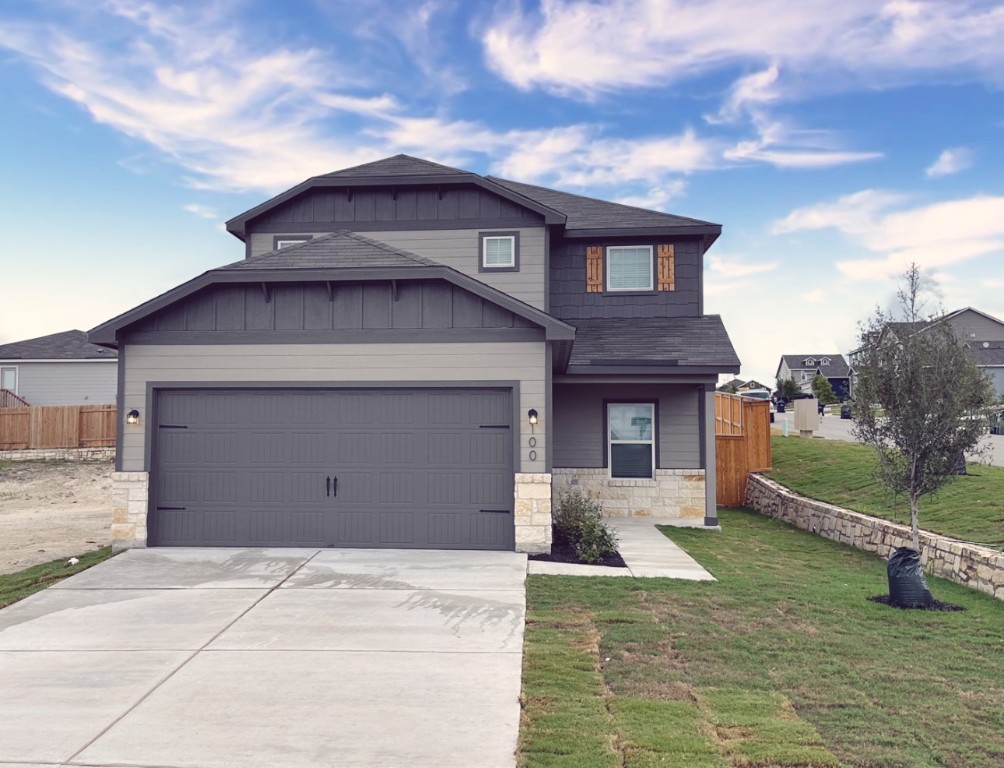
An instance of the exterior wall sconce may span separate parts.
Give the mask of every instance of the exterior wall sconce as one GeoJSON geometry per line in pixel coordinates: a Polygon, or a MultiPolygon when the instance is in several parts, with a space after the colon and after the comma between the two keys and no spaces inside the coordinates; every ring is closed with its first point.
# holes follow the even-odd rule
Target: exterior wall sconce
{"type": "Polygon", "coordinates": [[[528,421],[531,427],[531,432],[533,432],[533,428],[538,422],[538,413],[535,408],[528,411],[528,421]]]}
{"type": "Polygon", "coordinates": [[[138,410],[134,409],[126,414],[126,423],[132,425],[138,424],[140,420],[140,414],[138,410]]]}

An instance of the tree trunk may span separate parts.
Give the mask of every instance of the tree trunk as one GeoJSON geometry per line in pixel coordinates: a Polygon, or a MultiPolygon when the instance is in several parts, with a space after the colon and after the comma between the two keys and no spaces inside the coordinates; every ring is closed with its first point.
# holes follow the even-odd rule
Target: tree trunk
{"type": "Polygon", "coordinates": [[[919,538],[919,499],[915,496],[910,496],[912,539],[913,549],[920,553],[919,538]]]}

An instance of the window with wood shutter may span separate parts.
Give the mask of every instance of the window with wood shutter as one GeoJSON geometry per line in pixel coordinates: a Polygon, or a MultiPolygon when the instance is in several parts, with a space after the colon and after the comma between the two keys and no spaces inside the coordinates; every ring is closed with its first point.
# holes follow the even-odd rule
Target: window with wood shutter
{"type": "Polygon", "coordinates": [[[675,291],[675,249],[673,244],[660,244],[658,248],[658,291],[675,291]]]}
{"type": "Polygon", "coordinates": [[[588,246],[586,250],[586,291],[590,293],[603,291],[603,246],[588,246]]]}

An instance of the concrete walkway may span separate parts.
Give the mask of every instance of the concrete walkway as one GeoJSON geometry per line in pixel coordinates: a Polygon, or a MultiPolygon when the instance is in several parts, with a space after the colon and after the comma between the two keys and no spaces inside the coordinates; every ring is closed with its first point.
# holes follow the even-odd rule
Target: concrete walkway
{"type": "Polygon", "coordinates": [[[714,577],[695,560],[657,529],[655,525],[678,525],[680,521],[676,520],[652,518],[609,518],[607,522],[616,532],[618,539],[618,550],[628,568],[616,568],[528,560],[528,570],[529,574],[554,575],[601,576],[648,578],[652,577],[704,581],[715,581],[714,577]]]}
{"type": "Polygon", "coordinates": [[[0,611],[0,764],[196,768],[361,766],[512,766],[518,736],[526,557],[512,553],[379,550],[292,550],[151,549],[129,551],[0,611]]]}

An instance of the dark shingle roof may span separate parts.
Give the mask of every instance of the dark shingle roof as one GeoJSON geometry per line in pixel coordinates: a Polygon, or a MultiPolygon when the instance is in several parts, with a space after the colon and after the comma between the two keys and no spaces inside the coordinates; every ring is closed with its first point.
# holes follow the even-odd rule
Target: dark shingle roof
{"type": "Polygon", "coordinates": [[[815,353],[817,354],[785,355],[781,356],[789,370],[819,370],[825,378],[841,378],[850,376],[849,365],[841,354],[815,353]],[[822,365],[820,361],[824,357],[830,360],[830,365],[822,365]],[[805,365],[804,361],[810,358],[816,362],[812,365],[805,365]]]}
{"type": "Polygon", "coordinates": [[[333,268],[369,268],[400,267],[407,268],[441,266],[437,262],[362,236],[347,230],[341,230],[302,243],[240,261],[220,268],[224,270],[318,269],[333,268]]]}
{"type": "Polygon", "coordinates": [[[636,362],[641,365],[691,366],[725,371],[738,370],[740,363],[719,315],[706,315],[702,317],[621,319],[609,318],[572,321],[577,329],[568,367],[616,365],[623,366],[636,362]]]}
{"type": "Polygon", "coordinates": [[[48,360],[75,359],[117,359],[117,352],[88,342],[86,333],[79,330],[71,330],[51,335],[0,345],[0,359],[48,360]]]}
{"type": "Polygon", "coordinates": [[[1004,341],[975,341],[968,341],[967,345],[970,349],[978,366],[1004,366],[1004,341]]]}
{"type": "Polygon", "coordinates": [[[713,223],[583,196],[542,187],[489,176],[489,180],[564,214],[567,218],[566,229],[571,230],[685,227],[704,228],[721,226],[713,223]]]}
{"type": "Polygon", "coordinates": [[[364,178],[394,176],[419,176],[469,174],[469,172],[403,154],[349,168],[323,174],[321,178],[364,178]]]}

